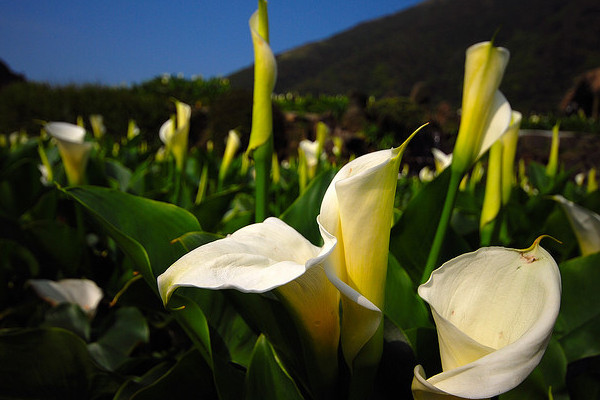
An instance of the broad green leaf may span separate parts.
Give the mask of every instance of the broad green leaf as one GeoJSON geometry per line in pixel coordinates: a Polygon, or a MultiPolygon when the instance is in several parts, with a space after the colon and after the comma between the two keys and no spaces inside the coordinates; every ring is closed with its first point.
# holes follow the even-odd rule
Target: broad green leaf
{"type": "Polygon", "coordinates": [[[52,259],[59,269],[63,271],[68,275],[75,276],[82,273],[78,269],[83,265],[82,258],[86,244],[84,243],[83,238],[77,231],[77,230],[60,220],[38,220],[23,225],[23,230],[37,239],[38,251],[43,250],[48,257],[52,259]]]}
{"type": "MultiPolygon", "coordinates": [[[[258,335],[250,328],[242,317],[227,299],[226,294],[222,291],[194,288],[180,288],[177,292],[195,301],[202,309],[207,319],[210,326],[215,330],[210,332],[213,337],[217,333],[220,340],[226,348],[227,355],[230,361],[242,366],[247,367],[255,343],[258,335]]],[[[213,342],[213,351],[216,344],[213,342]]]]}
{"type": "Polygon", "coordinates": [[[306,189],[304,193],[296,199],[292,205],[281,214],[280,218],[295,229],[315,245],[319,245],[322,241],[318,226],[316,219],[320,211],[321,203],[325,193],[337,171],[334,169],[330,169],[324,171],[314,178],[306,189]]]}
{"type": "Polygon", "coordinates": [[[136,400],[153,400],[197,398],[216,399],[218,396],[211,378],[211,372],[209,367],[197,351],[194,350],[187,353],[180,358],[175,365],[162,375],[158,376],[163,370],[162,366],[160,369],[150,371],[135,382],[129,382],[122,387],[116,395],[114,400],[123,400],[127,399],[136,400]]]}
{"type": "Polygon", "coordinates": [[[177,242],[183,247],[186,252],[188,252],[200,246],[211,242],[218,239],[222,238],[223,236],[215,234],[202,231],[195,232],[189,232],[174,240],[177,242]]]}
{"type": "Polygon", "coordinates": [[[49,309],[45,315],[45,320],[42,326],[47,327],[63,328],[76,334],[84,340],[89,341],[90,337],[90,321],[87,315],[78,304],[70,303],[61,303],[56,306],[49,309]]]}
{"type": "Polygon", "coordinates": [[[126,167],[118,161],[109,159],[105,161],[106,174],[108,179],[112,186],[122,191],[126,191],[128,189],[132,176],[132,172],[126,167]]]}
{"type": "Polygon", "coordinates": [[[67,194],[84,206],[89,213],[97,219],[141,271],[149,285],[156,290],[156,276],[163,272],[178,258],[183,254],[181,247],[172,245],[171,241],[190,231],[199,231],[200,227],[197,220],[188,212],[171,204],[155,201],[121,192],[117,190],[91,186],[81,186],[64,189],[67,194]]]}
{"type": "MultiPolygon", "coordinates": [[[[198,222],[191,213],[172,205],[127,194],[116,190],[90,186],[66,188],[64,192],[71,196],[81,204],[94,216],[141,271],[144,278],[151,288],[157,293],[156,277],[184,253],[183,248],[170,242],[187,232],[201,230],[198,222]]],[[[185,296],[175,296],[168,306],[172,308],[172,313],[210,365],[212,365],[212,360],[209,330],[207,321],[199,306],[185,296]]]]}
{"type": "MultiPolygon", "coordinates": [[[[450,179],[450,169],[447,169],[435,179],[423,187],[410,201],[399,220],[392,229],[390,239],[390,251],[396,258],[399,263],[406,271],[413,282],[419,282],[421,278],[440,218],[450,179]]],[[[446,238],[442,250],[439,264],[457,255],[470,251],[469,245],[450,228],[446,234],[446,238]]]]}
{"type": "Polygon", "coordinates": [[[589,256],[576,258],[560,264],[563,290],[561,310],[554,333],[564,348],[568,360],[573,361],[583,357],[587,357],[600,354],[600,343],[597,338],[600,333],[600,296],[598,296],[598,288],[600,284],[600,252],[589,256]]]}
{"type": "Polygon", "coordinates": [[[45,329],[21,330],[11,330],[0,332],[0,393],[3,398],[32,399],[48,398],[59,399],[90,399],[95,397],[95,391],[109,392],[114,381],[110,379],[104,381],[105,386],[100,388],[94,388],[94,381],[104,374],[94,363],[87,350],[85,342],[75,334],[59,328],[49,328],[45,329]]]}
{"type": "Polygon", "coordinates": [[[96,361],[106,369],[113,371],[129,358],[130,354],[138,344],[149,342],[149,329],[144,317],[138,309],[133,307],[124,307],[117,310],[115,314],[115,323],[103,334],[98,341],[88,345],[88,349],[96,361]]]}
{"type": "Polygon", "coordinates": [[[300,399],[304,398],[301,394],[298,388],[278,359],[272,347],[265,337],[261,335],[256,342],[246,377],[246,399],[250,400],[255,399],[259,400],[300,399]]]}
{"type": "Polygon", "coordinates": [[[384,311],[385,315],[399,327],[405,329],[419,327],[432,327],[429,315],[429,311],[423,300],[420,298],[414,290],[414,283],[392,254],[390,254],[388,260],[388,266],[386,283],[385,302],[385,307],[384,311]]]}
{"type": "Polygon", "coordinates": [[[210,232],[215,232],[217,229],[225,213],[230,209],[232,200],[241,191],[240,187],[233,187],[226,190],[205,198],[200,204],[191,209],[191,213],[195,215],[205,231],[210,232]]]}
{"type": "Polygon", "coordinates": [[[436,329],[432,327],[420,327],[405,330],[404,332],[415,354],[417,364],[421,364],[429,376],[432,376],[442,371],[437,334],[436,329]]]}
{"type": "Polygon", "coordinates": [[[25,158],[19,159],[0,170],[0,215],[7,218],[15,219],[33,206],[44,189],[40,181],[41,174],[37,167],[37,152],[35,160],[25,158]]]}

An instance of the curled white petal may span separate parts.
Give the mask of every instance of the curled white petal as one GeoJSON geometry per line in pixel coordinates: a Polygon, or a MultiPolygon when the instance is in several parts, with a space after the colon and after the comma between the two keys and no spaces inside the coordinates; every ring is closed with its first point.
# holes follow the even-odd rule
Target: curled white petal
{"type": "Polygon", "coordinates": [[[65,122],[50,122],[44,125],[44,129],[53,137],[59,140],[68,142],[77,143],[83,143],[85,136],[85,129],[77,125],[65,122]]]}
{"type": "Polygon", "coordinates": [[[445,393],[464,398],[488,398],[512,389],[525,379],[538,364],[550,339],[560,306],[561,282],[558,267],[549,253],[537,244],[526,251],[495,247],[485,248],[458,257],[446,263],[432,274],[428,282],[418,288],[419,295],[430,304],[438,332],[443,372],[427,379],[428,384],[445,393]]]}
{"type": "Polygon", "coordinates": [[[328,241],[321,249],[313,245],[295,230],[277,218],[269,218],[263,222],[247,226],[226,237],[195,249],[182,257],[158,277],[158,286],[162,299],[166,303],[176,287],[187,286],[214,289],[232,288],[244,292],[265,292],[283,285],[299,277],[312,267],[322,262],[335,246],[335,240],[328,241]]]}

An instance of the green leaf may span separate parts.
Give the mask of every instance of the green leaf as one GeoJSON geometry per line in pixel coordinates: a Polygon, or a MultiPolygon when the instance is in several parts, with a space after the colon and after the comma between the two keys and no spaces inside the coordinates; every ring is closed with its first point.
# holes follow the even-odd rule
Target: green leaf
{"type": "Polygon", "coordinates": [[[156,277],[166,270],[174,261],[183,255],[182,247],[172,245],[171,241],[188,232],[200,230],[200,226],[194,216],[185,210],[170,204],[156,201],[124,193],[117,190],[91,186],[81,186],[64,189],[64,192],[83,205],[90,214],[95,217],[122,249],[134,262],[152,288],[156,291],[156,277]]]}
{"type": "MultiPolygon", "coordinates": [[[[227,355],[230,361],[242,366],[247,367],[257,338],[256,334],[227,299],[225,293],[222,291],[194,288],[179,288],[178,293],[186,297],[194,300],[201,308],[206,316],[209,324],[216,332],[211,332],[213,337],[216,333],[226,348],[227,355]]],[[[215,345],[213,342],[213,351],[215,345]]]]}
{"type": "Polygon", "coordinates": [[[115,160],[107,159],[105,162],[105,168],[107,177],[109,181],[116,188],[122,191],[127,190],[132,177],[132,173],[129,169],[119,162],[115,160]]]}
{"type": "Polygon", "coordinates": [[[415,283],[410,278],[408,274],[399,264],[393,254],[389,254],[385,294],[385,306],[384,313],[394,324],[403,329],[419,327],[431,327],[432,325],[429,316],[429,311],[425,303],[414,290],[415,283]]]}
{"type": "MultiPolygon", "coordinates": [[[[85,342],[73,333],[59,328],[28,330],[13,330],[0,332],[0,392],[3,398],[34,399],[90,399],[94,397],[93,381],[105,373],[96,367],[87,350],[85,342]]],[[[110,384],[97,390],[105,392],[109,389],[110,384]]],[[[104,383],[114,383],[110,379],[104,383]]]]}
{"type": "Polygon", "coordinates": [[[40,220],[25,224],[23,228],[25,232],[32,235],[36,238],[39,249],[43,249],[48,256],[58,265],[59,269],[69,275],[78,275],[79,271],[76,269],[81,267],[83,253],[86,245],[83,241],[77,230],[60,220],[40,220]]]}
{"type": "Polygon", "coordinates": [[[212,380],[211,372],[209,367],[197,351],[190,351],[181,357],[174,366],[164,373],[164,366],[150,371],[140,378],[126,383],[121,388],[113,400],[153,400],[198,398],[214,399],[218,398],[212,380]]]}
{"type": "Polygon", "coordinates": [[[442,372],[441,361],[439,351],[438,336],[435,328],[429,327],[421,327],[404,330],[404,332],[415,354],[417,361],[417,363],[422,365],[427,373],[428,376],[432,376],[438,373],[442,372]]]}
{"type": "Polygon", "coordinates": [[[319,214],[322,200],[326,191],[334,177],[337,171],[333,168],[322,172],[313,179],[303,194],[298,197],[290,207],[281,214],[280,218],[295,229],[315,245],[321,244],[322,240],[316,219],[319,214]]]}
{"type": "Polygon", "coordinates": [[[198,247],[216,240],[223,238],[223,236],[211,233],[200,231],[196,232],[189,232],[174,240],[182,245],[186,253],[198,247]]]}
{"type": "Polygon", "coordinates": [[[45,315],[44,327],[53,327],[66,329],[76,334],[84,340],[88,341],[90,338],[90,321],[86,313],[81,308],[79,305],[71,303],[61,303],[56,306],[49,309],[45,315]]]}
{"type": "Polygon", "coordinates": [[[298,388],[278,359],[272,347],[265,337],[261,335],[256,342],[246,377],[246,399],[274,400],[285,399],[304,399],[298,388]]]}
{"type": "Polygon", "coordinates": [[[138,309],[133,307],[124,307],[117,310],[115,314],[115,322],[101,338],[96,342],[88,345],[88,349],[96,361],[106,369],[113,371],[126,361],[133,350],[139,343],[145,343],[149,341],[149,329],[144,317],[138,309]]]}
{"type": "Polygon", "coordinates": [[[230,209],[232,200],[240,192],[241,188],[236,186],[205,198],[200,204],[191,209],[191,213],[195,215],[200,222],[205,231],[212,232],[216,231],[225,213],[230,209]]]}
{"type": "MultiPolygon", "coordinates": [[[[434,238],[441,215],[450,179],[450,169],[447,169],[435,179],[423,187],[410,201],[399,220],[392,229],[390,239],[390,251],[396,258],[399,263],[407,272],[413,282],[420,282],[434,238]]],[[[440,257],[440,263],[460,254],[470,251],[468,244],[449,227],[446,234],[440,257]]]]}
{"type": "Polygon", "coordinates": [[[600,354],[600,343],[597,338],[600,333],[600,296],[598,296],[598,288],[600,284],[600,252],[584,257],[579,257],[560,264],[563,288],[561,309],[555,330],[555,334],[561,343],[569,361],[600,354]]]}

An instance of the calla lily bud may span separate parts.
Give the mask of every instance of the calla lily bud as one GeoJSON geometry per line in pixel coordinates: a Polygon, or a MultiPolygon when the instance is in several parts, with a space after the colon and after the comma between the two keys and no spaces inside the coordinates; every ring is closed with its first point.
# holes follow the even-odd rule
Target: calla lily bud
{"type": "Polygon", "coordinates": [[[556,176],[558,169],[558,165],[559,145],[560,141],[559,134],[559,126],[558,124],[553,127],[552,132],[552,137],[551,146],[548,163],[546,167],[546,175],[552,178],[556,176]]]}
{"type": "Polygon", "coordinates": [[[27,281],[41,298],[55,306],[61,303],[71,303],[79,305],[85,311],[89,317],[93,317],[99,303],[103,297],[103,291],[93,281],[86,279],[67,279],[56,281],[41,279],[27,281]]]}
{"type": "Polygon", "coordinates": [[[269,45],[268,28],[268,17],[266,7],[266,1],[259,0],[259,8],[251,17],[249,23],[254,49],[255,60],[254,75],[254,88],[251,133],[247,152],[251,154],[255,149],[267,141],[272,136],[272,110],[271,97],[275,84],[277,73],[276,61],[272,51],[269,45]]]}
{"type": "Polygon", "coordinates": [[[78,185],[84,183],[85,174],[85,170],[92,145],[90,142],[85,142],[85,129],[77,125],[64,122],[49,122],[44,127],[47,133],[57,140],[59,150],[64,166],[68,182],[72,185],[78,185]]]}
{"type": "Polygon", "coordinates": [[[442,151],[436,148],[432,148],[431,151],[433,155],[437,175],[444,171],[447,167],[451,165],[452,161],[452,154],[446,154],[442,151]]]}
{"type": "Polygon", "coordinates": [[[89,117],[93,135],[94,135],[94,138],[98,140],[104,136],[106,129],[104,123],[103,116],[98,114],[94,114],[89,117]]]}
{"type": "Polygon", "coordinates": [[[444,395],[474,399],[490,398],[512,389],[524,380],[538,364],[546,349],[560,308],[561,280],[559,269],[551,255],[539,245],[539,237],[529,249],[520,250],[497,247],[482,248],[474,252],[461,255],[445,263],[431,274],[430,279],[418,288],[418,293],[430,306],[437,328],[443,372],[426,379],[422,366],[416,366],[412,387],[414,399],[432,399],[444,395]]]}
{"type": "Polygon", "coordinates": [[[183,169],[187,152],[189,130],[191,114],[191,107],[183,102],[176,101],[176,116],[174,116],[168,120],[160,127],[159,134],[161,141],[165,144],[167,153],[172,153],[175,159],[178,171],[183,169]]]}
{"type": "Polygon", "coordinates": [[[512,111],[511,123],[506,133],[502,136],[501,140],[503,145],[502,160],[502,203],[507,204],[510,198],[512,188],[515,184],[516,180],[514,169],[516,153],[519,135],[519,131],[522,118],[522,114],[516,111],[512,111]]]}
{"type": "Polygon", "coordinates": [[[480,229],[482,229],[494,220],[500,211],[502,200],[502,195],[501,191],[502,187],[502,158],[503,146],[502,141],[499,140],[492,146],[489,152],[488,165],[485,192],[480,221],[480,229]]]}
{"type": "Polygon", "coordinates": [[[460,126],[453,154],[452,169],[464,174],[480,156],[486,152],[491,146],[505,131],[509,124],[511,116],[510,106],[505,98],[498,90],[501,81],[509,58],[509,51],[500,47],[494,47],[491,42],[482,42],[469,47],[466,53],[465,74],[463,90],[462,111],[460,126]]]}
{"type": "Polygon", "coordinates": [[[486,246],[490,243],[496,227],[495,221],[500,211],[502,204],[506,204],[510,198],[512,187],[514,180],[514,160],[516,153],[516,147],[518,139],[518,134],[521,118],[521,114],[517,112],[512,112],[512,116],[511,124],[505,134],[490,148],[488,162],[488,166],[484,199],[480,220],[480,225],[481,243],[486,246]]]}
{"type": "Polygon", "coordinates": [[[596,178],[596,168],[591,168],[588,173],[588,178],[587,176],[588,181],[587,188],[587,193],[591,193],[597,190],[598,190],[598,184],[596,178]]]}
{"type": "Polygon", "coordinates": [[[227,138],[225,150],[221,164],[219,172],[219,182],[222,183],[226,175],[230,165],[235,155],[241,144],[240,138],[238,133],[234,130],[230,130],[227,138]]]}
{"type": "Polygon", "coordinates": [[[311,179],[314,177],[319,160],[320,156],[320,149],[321,147],[318,141],[312,141],[305,139],[300,141],[299,146],[302,150],[302,153],[305,157],[308,175],[308,178],[311,179]]]}
{"type": "Polygon", "coordinates": [[[135,120],[131,119],[130,119],[128,123],[127,136],[127,140],[131,140],[137,136],[139,135],[140,131],[139,127],[136,124],[135,120]]]}
{"type": "Polygon", "coordinates": [[[600,215],[592,211],[578,205],[560,195],[555,195],[551,197],[560,203],[568,218],[578,242],[583,256],[595,253],[600,251],[600,215]]]}

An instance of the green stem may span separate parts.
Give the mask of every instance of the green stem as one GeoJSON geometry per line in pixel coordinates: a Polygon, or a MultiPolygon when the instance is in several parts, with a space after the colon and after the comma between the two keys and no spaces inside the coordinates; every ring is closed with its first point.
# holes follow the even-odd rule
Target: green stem
{"type": "Polygon", "coordinates": [[[255,196],[256,200],[255,207],[255,222],[262,222],[268,215],[269,195],[270,177],[272,160],[273,146],[273,139],[271,134],[268,140],[254,150],[253,155],[255,163],[255,170],[256,174],[255,181],[255,196]]]}
{"type": "Polygon", "coordinates": [[[426,266],[421,279],[421,283],[425,283],[437,265],[445,236],[451,217],[459,187],[464,173],[458,171],[452,170],[450,181],[444,205],[432,246],[427,261],[426,266]]]}

